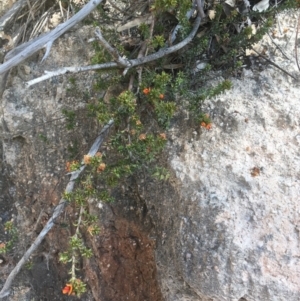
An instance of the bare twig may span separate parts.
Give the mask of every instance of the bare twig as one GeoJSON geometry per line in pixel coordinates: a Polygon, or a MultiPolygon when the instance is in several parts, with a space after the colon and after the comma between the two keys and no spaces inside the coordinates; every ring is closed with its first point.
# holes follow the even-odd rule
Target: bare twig
{"type": "Polygon", "coordinates": [[[77,73],[95,70],[104,69],[108,69],[115,68],[119,67],[117,63],[115,62],[111,62],[107,63],[88,66],[70,67],[66,67],[58,69],[54,71],[45,71],[44,75],[35,79],[28,81],[27,84],[28,87],[48,79],[53,77],[56,76],[65,74],[70,73],[77,73]]]}
{"type": "MultiPolygon", "coordinates": [[[[74,280],[76,279],[76,261],[77,263],[76,257],[76,253],[74,249],[72,252],[72,257],[71,262],[72,260],[71,275],[71,279],[74,280]]],[[[84,206],[82,205],[81,204],[79,216],[75,233],[73,237],[78,237],[79,233],[79,228],[81,223],[82,217],[84,210],[84,206]]]]}
{"type": "Polygon", "coordinates": [[[197,7],[198,13],[199,11],[199,15],[201,18],[205,18],[205,14],[203,10],[203,1],[199,0],[196,0],[197,7]]]}
{"type": "Polygon", "coordinates": [[[131,91],[132,91],[133,87],[134,79],[135,75],[133,73],[130,77],[128,86],[128,90],[131,91]]]}
{"type": "Polygon", "coordinates": [[[64,13],[61,1],[59,1],[59,5],[61,13],[62,19],[63,17],[64,23],[66,20],[64,14],[64,13]]]}
{"type": "MultiPolygon", "coordinates": [[[[189,35],[184,40],[177,44],[173,46],[159,50],[158,52],[152,54],[145,57],[129,60],[128,61],[130,68],[139,66],[140,65],[145,64],[163,57],[171,53],[178,51],[189,43],[190,43],[196,34],[201,22],[201,18],[197,17],[194,24],[193,28],[189,35]]],[[[114,62],[110,62],[108,63],[100,64],[88,66],[74,67],[66,67],[50,72],[45,70],[46,74],[40,77],[27,82],[27,85],[30,86],[43,81],[52,77],[68,73],[76,73],[95,70],[117,68],[121,68],[118,64],[114,62]]]]}
{"type": "Polygon", "coordinates": [[[279,44],[278,46],[276,42],[275,44],[275,42],[269,33],[267,33],[271,41],[276,47],[273,53],[274,55],[277,48],[289,61],[290,59],[285,53],[279,46],[279,44]]]}
{"type": "Polygon", "coordinates": [[[31,4],[30,5],[30,0],[27,0],[27,4],[29,9],[29,13],[31,16],[32,20],[34,20],[34,15],[31,4]]]}
{"type": "Polygon", "coordinates": [[[294,79],[296,80],[298,79],[291,74],[285,70],[269,59],[262,55],[258,52],[252,47],[252,50],[258,54],[259,56],[267,61],[272,65],[279,69],[280,70],[294,79]]]}
{"type": "Polygon", "coordinates": [[[298,20],[296,30],[295,45],[295,53],[296,61],[298,68],[299,72],[300,70],[300,68],[298,58],[298,52],[297,47],[298,39],[298,35],[300,24],[300,15],[299,13],[298,20]]]}
{"type": "MultiPolygon", "coordinates": [[[[148,41],[146,41],[146,45],[145,43],[144,47],[146,47],[145,51],[142,50],[142,49],[140,50],[144,52],[141,52],[140,55],[139,53],[140,57],[145,56],[147,56],[149,48],[148,49],[148,44],[151,39],[152,39],[153,35],[154,27],[155,23],[155,19],[154,17],[151,23],[149,33],[150,33],[149,36],[148,41]]],[[[143,45],[142,47],[143,48],[143,45]]],[[[139,56],[138,57],[139,59],[139,56]]]]}
{"type": "MultiPolygon", "coordinates": [[[[148,45],[150,39],[152,38],[153,34],[154,26],[155,22],[155,18],[153,18],[153,19],[150,26],[150,33],[149,38],[145,41],[143,43],[138,54],[137,58],[141,58],[142,57],[147,56],[148,50],[149,50],[148,45]]],[[[139,88],[142,81],[142,75],[143,67],[141,66],[137,68],[138,78],[138,85],[137,92],[139,92],[139,88]]]]}
{"type": "Polygon", "coordinates": [[[130,67],[129,61],[122,58],[117,50],[118,49],[113,48],[104,38],[101,33],[100,28],[98,27],[95,32],[99,40],[102,45],[113,57],[117,63],[120,67],[130,67]]]}
{"type": "MultiPolygon", "coordinates": [[[[183,26],[179,23],[174,29],[171,34],[170,39],[171,45],[173,44],[176,38],[178,32],[182,27],[183,26]]],[[[189,10],[186,14],[187,19],[189,20],[193,14],[195,10],[195,3],[193,3],[193,5],[192,9],[189,10]]]]}
{"type": "MultiPolygon", "coordinates": [[[[25,253],[15,267],[11,272],[6,281],[0,293],[0,299],[5,297],[10,294],[10,288],[14,279],[19,272],[22,267],[26,262],[34,251],[36,250],[43,240],[46,235],[51,229],[54,225],[55,220],[60,216],[67,204],[66,200],[63,197],[54,211],[52,216],[47,223],[30,247],[25,253]]],[[[103,142],[114,122],[113,120],[110,120],[106,126],[102,129],[99,135],[92,146],[88,154],[89,156],[93,157],[97,152],[100,146],[103,142]]],[[[71,173],[71,177],[69,182],[67,185],[65,192],[68,193],[72,192],[74,187],[75,182],[85,168],[85,165],[82,165],[79,169],[71,173]]]]}
{"type": "Polygon", "coordinates": [[[121,32],[130,29],[130,28],[138,26],[143,23],[148,24],[150,24],[154,18],[155,17],[151,14],[148,14],[148,15],[140,17],[135,18],[135,19],[130,21],[125,24],[118,27],[116,28],[117,32],[121,32]]]}
{"type": "Polygon", "coordinates": [[[39,34],[40,34],[43,28],[46,24],[50,15],[53,11],[53,10],[51,7],[49,10],[44,13],[43,14],[35,24],[33,29],[30,35],[30,39],[34,38],[35,37],[39,34]]]}
{"type": "MultiPolygon", "coordinates": [[[[138,54],[137,58],[139,58],[144,57],[148,49],[147,47],[148,45],[148,41],[144,41],[138,54]]],[[[138,84],[139,82],[137,92],[139,91],[139,87],[142,80],[142,75],[143,67],[141,66],[137,68],[138,78],[138,84]]],[[[151,31],[150,32],[151,34],[151,31]]]]}
{"type": "Polygon", "coordinates": [[[64,23],[60,24],[53,30],[49,32],[19,46],[14,49],[7,54],[6,59],[7,61],[0,66],[0,74],[4,73],[20,63],[29,57],[42,48],[46,47],[46,52],[44,56],[43,60],[45,60],[49,52],[54,41],[63,34],[83,19],[90,13],[94,10],[96,6],[100,4],[104,0],[91,0],[76,14],[71,18],[64,23]]]}

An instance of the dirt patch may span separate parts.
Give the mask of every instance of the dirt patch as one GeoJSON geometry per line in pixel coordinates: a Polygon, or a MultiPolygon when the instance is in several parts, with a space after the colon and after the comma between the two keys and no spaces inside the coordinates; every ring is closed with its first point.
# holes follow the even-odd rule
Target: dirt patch
{"type": "MultiPolygon", "coordinates": [[[[101,231],[100,235],[85,239],[88,246],[93,249],[94,256],[87,260],[82,260],[79,264],[78,276],[88,284],[88,292],[79,298],[81,300],[121,301],[125,300],[140,301],[158,301],[163,300],[157,280],[154,254],[155,248],[155,241],[149,238],[149,232],[151,227],[147,211],[132,191],[127,196],[127,202],[122,200],[112,205],[105,205],[101,210],[96,206],[91,206],[90,210],[99,215],[101,231]]],[[[75,213],[72,208],[68,206],[64,215],[57,220],[55,226],[48,234],[42,244],[33,255],[29,263],[18,276],[14,283],[11,296],[6,300],[30,300],[35,299],[48,301],[79,299],[73,296],[64,296],[61,291],[69,278],[68,273],[70,266],[61,264],[58,259],[59,253],[67,249],[67,243],[72,231],[72,223],[75,213]]],[[[59,200],[61,191],[64,186],[64,181],[60,181],[58,177],[52,176],[44,180],[38,191],[34,189],[30,191],[22,191],[21,186],[17,189],[19,197],[23,196],[22,202],[10,203],[10,208],[15,208],[19,234],[19,239],[13,251],[5,257],[1,269],[1,286],[20,258],[46,224],[59,200]]]]}
{"type": "Polygon", "coordinates": [[[121,218],[111,222],[110,226],[103,231],[102,234],[93,241],[93,250],[96,257],[86,263],[86,275],[94,296],[95,300],[130,300],[143,301],[141,300],[157,301],[162,300],[161,293],[156,280],[156,267],[154,259],[154,242],[133,223],[121,218]]]}

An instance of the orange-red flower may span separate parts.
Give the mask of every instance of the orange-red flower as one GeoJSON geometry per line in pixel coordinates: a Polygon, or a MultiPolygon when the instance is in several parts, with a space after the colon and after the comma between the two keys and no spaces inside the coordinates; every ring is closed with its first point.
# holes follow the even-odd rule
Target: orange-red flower
{"type": "Polygon", "coordinates": [[[85,165],[87,165],[91,163],[91,158],[93,158],[89,155],[84,155],[84,159],[83,160],[85,165]]]}
{"type": "Polygon", "coordinates": [[[210,123],[201,122],[201,124],[200,125],[208,130],[210,130],[212,126],[212,124],[210,123]]]}
{"type": "Polygon", "coordinates": [[[102,153],[100,152],[98,152],[94,155],[97,157],[102,157],[102,153]]]}
{"type": "Polygon", "coordinates": [[[97,171],[99,173],[105,170],[106,166],[106,164],[104,163],[102,163],[98,166],[97,171]]]}
{"type": "Polygon", "coordinates": [[[164,133],[160,133],[159,135],[162,140],[166,140],[166,134],[164,133]]]}
{"type": "Polygon", "coordinates": [[[73,288],[72,284],[66,284],[66,286],[62,289],[62,293],[65,294],[71,295],[72,294],[73,288]]]}
{"type": "Polygon", "coordinates": [[[95,227],[93,226],[89,226],[87,229],[88,233],[92,236],[94,235],[95,227]]]}
{"type": "Polygon", "coordinates": [[[159,97],[160,99],[164,99],[164,94],[160,94],[159,97]]]}
{"type": "Polygon", "coordinates": [[[77,164],[78,166],[78,161],[70,161],[66,163],[66,171],[69,172],[76,170],[78,168],[77,164]]]}
{"type": "Polygon", "coordinates": [[[139,140],[145,140],[146,138],[146,134],[140,134],[139,136],[139,140]]]}
{"type": "Polygon", "coordinates": [[[149,88],[145,88],[143,91],[144,94],[147,95],[150,93],[151,89],[149,88]]]}

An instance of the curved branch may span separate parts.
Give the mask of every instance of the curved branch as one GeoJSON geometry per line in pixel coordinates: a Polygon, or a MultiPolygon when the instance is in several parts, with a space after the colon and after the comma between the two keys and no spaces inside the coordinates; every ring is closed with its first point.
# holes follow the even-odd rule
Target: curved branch
{"type": "Polygon", "coordinates": [[[163,57],[179,50],[185,46],[190,43],[196,34],[201,22],[201,18],[202,17],[198,16],[195,21],[193,28],[188,37],[179,43],[175,45],[161,50],[155,53],[142,58],[140,58],[134,59],[129,61],[131,65],[131,67],[133,67],[153,61],[163,57]]]}
{"type": "MultiPolygon", "coordinates": [[[[173,44],[176,38],[178,32],[182,27],[182,26],[179,22],[172,32],[171,37],[171,44],[173,44]]],[[[194,12],[195,8],[194,10],[195,3],[193,3],[193,5],[191,9],[186,13],[186,18],[189,20],[192,16],[194,12]]]]}
{"type": "MultiPolygon", "coordinates": [[[[16,276],[19,272],[22,267],[26,262],[34,251],[38,248],[44,238],[54,225],[56,218],[60,216],[67,204],[66,200],[62,198],[58,205],[55,209],[51,218],[50,218],[45,226],[33,243],[20,260],[15,267],[11,272],[6,281],[0,293],[0,299],[4,298],[10,294],[10,288],[13,281],[16,276]]],[[[92,146],[88,154],[89,156],[94,157],[102,143],[107,135],[109,130],[115,121],[110,120],[106,126],[102,129],[99,135],[92,146]]],[[[79,169],[72,173],[69,183],[67,185],[65,192],[68,193],[72,192],[76,180],[84,169],[85,169],[85,165],[82,165],[79,169]]]]}
{"type": "Polygon", "coordinates": [[[298,66],[298,70],[300,71],[300,67],[298,59],[298,51],[297,46],[298,40],[298,36],[300,25],[300,15],[299,13],[297,24],[296,30],[295,45],[295,55],[297,66],[298,66]]]}
{"type": "Polygon", "coordinates": [[[64,23],[60,24],[53,30],[48,33],[42,35],[17,47],[8,53],[5,58],[6,62],[0,65],[0,74],[4,73],[20,63],[32,55],[39,50],[47,46],[48,46],[46,53],[43,59],[44,61],[47,56],[50,50],[49,46],[59,37],[83,19],[94,10],[96,6],[100,4],[104,0],[90,0],[80,11],[64,23]]]}
{"type": "MultiPolygon", "coordinates": [[[[201,22],[201,17],[198,16],[195,21],[193,28],[189,35],[184,40],[177,44],[173,46],[166,48],[162,49],[155,53],[148,56],[130,60],[128,60],[129,68],[135,67],[140,65],[145,64],[163,57],[179,50],[185,46],[190,43],[196,34],[201,22]]],[[[121,68],[119,64],[115,62],[111,62],[107,63],[88,66],[74,67],[65,67],[52,72],[50,71],[45,71],[46,74],[42,76],[27,82],[27,86],[30,86],[48,79],[52,77],[68,73],[76,73],[95,70],[117,68],[121,68]]]]}

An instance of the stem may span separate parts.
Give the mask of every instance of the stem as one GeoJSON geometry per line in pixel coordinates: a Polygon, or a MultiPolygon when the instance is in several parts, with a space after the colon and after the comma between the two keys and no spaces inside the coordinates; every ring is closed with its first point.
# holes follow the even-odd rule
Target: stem
{"type": "MultiPolygon", "coordinates": [[[[75,280],[76,278],[76,250],[72,250],[72,261],[71,276],[71,280],[75,280]]],[[[81,205],[78,221],[76,230],[74,236],[75,237],[77,238],[79,233],[79,227],[82,219],[82,215],[84,210],[84,207],[81,205]]]]}

